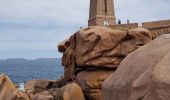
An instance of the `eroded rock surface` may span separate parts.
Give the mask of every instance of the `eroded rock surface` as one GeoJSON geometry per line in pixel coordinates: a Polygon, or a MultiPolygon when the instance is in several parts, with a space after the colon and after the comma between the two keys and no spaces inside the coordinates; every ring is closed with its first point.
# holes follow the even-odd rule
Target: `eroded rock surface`
{"type": "Polygon", "coordinates": [[[8,76],[4,74],[0,74],[0,100],[30,100],[28,95],[25,93],[18,90],[13,83],[9,78],[8,76]]]}
{"type": "Polygon", "coordinates": [[[83,71],[79,73],[78,74],[76,77],[75,82],[79,84],[82,88],[83,91],[86,98],[86,100],[101,100],[103,99],[101,89],[102,82],[114,72],[112,71],[98,70],[96,71],[83,71]]]}
{"type": "Polygon", "coordinates": [[[109,75],[115,71],[120,63],[127,55],[135,50],[141,46],[142,46],[152,41],[151,33],[147,29],[139,28],[126,31],[117,30],[113,30],[109,28],[98,26],[94,27],[91,27],[83,29],[81,29],[71,36],[70,38],[59,44],[58,49],[59,51],[63,53],[62,61],[62,65],[63,65],[65,70],[64,77],[66,84],[68,83],[66,82],[74,81],[78,83],[81,87],[84,93],[87,100],[102,100],[103,98],[101,90],[101,85],[104,80],[109,77],[109,75]]]}
{"type": "Polygon", "coordinates": [[[31,80],[27,82],[24,87],[27,93],[32,94],[36,94],[36,93],[44,91],[50,88],[52,88],[53,84],[57,83],[57,81],[42,80],[41,80],[31,80]]]}
{"type": "Polygon", "coordinates": [[[79,85],[75,83],[70,83],[72,84],[68,84],[64,86],[61,88],[52,88],[43,92],[38,93],[34,95],[31,96],[32,100],[85,100],[83,93],[79,85]]]}
{"type": "Polygon", "coordinates": [[[126,57],[121,63],[118,68],[109,78],[105,80],[102,86],[105,100],[169,100],[170,98],[170,35],[162,35],[154,40],[154,41],[146,45],[135,51],[126,57]]]}
{"type": "MultiPolygon", "coordinates": [[[[103,100],[102,88],[102,84],[104,80],[108,78],[112,73],[114,73],[117,68],[121,62],[127,55],[135,50],[140,47],[152,41],[151,33],[147,29],[139,28],[126,31],[117,30],[113,30],[109,28],[100,26],[90,27],[83,29],[81,29],[75,33],[68,39],[62,42],[58,46],[58,51],[63,53],[62,62],[63,67],[64,65],[64,76],[59,80],[55,82],[49,81],[33,80],[26,83],[25,87],[27,95],[33,100],[90,100],[103,100]]],[[[139,79],[135,84],[141,83],[139,79]]],[[[130,76],[131,70],[127,76],[130,76]]],[[[14,99],[8,99],[11,100],[16,100],[14,99]]],[[[116,81],[118,80],[114,80],[114,82],[116,81]]],[[[134,89],[133,91],[135,91],[135,87],[134,89]]],[[[18,93],[15,94],[19,95],[18,93]]],[[[126,68],[123,69],[126,70],[126,68]]],[[[133,92],[136,93],[138,92],[133,92]]]]}
{"type": "Polygon", "coordinates": [[[89,67],[105,68],[110,68],[112,69],[117,68],[117,67],[124,57],[126,56],[137,48],[138,46],[146,44],[150,42],[151,40],[150,32],[145,29],[140,28],[127,31],[113,30],[108,28],[102,27],[92,27],[94,28],[90,28],[82,30],[76,33],[76,45],[75,50],[76,62],[77,66],[82,67],[89,67]]]}

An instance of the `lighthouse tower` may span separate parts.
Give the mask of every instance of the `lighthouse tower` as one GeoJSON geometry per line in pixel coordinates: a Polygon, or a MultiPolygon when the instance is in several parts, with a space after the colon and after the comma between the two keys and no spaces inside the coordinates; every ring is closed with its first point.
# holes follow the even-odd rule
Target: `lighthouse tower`
{"type": "Polygon", "coordinates": [[[89,15],[88,26],[102,26],[113,25],[116,23],[115,19],[116,21],[114,9],[114,4],[113,0],[90,0],[90,10],[89,15]]]}

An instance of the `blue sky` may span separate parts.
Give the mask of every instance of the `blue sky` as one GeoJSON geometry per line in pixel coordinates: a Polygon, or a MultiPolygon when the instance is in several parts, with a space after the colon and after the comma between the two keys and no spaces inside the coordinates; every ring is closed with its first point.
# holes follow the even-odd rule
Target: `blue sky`
{"type": "MultiPolygon", "coordinates": [[[[52,58],[50,57],[57,58],[62,56],[57,51],[57,44],[68,37],[80,28],[81,26],[86,27],[88,18],[89,6],[89,0],[74,0],[0,0],[0,59],[13,58],[25,58],[29,59],[40,58],[52,58]]],[[[152,21],[157,20],[170,19],[170,8],[169,3],[170,5],[170,0],[115,0],[116,17],[120,19],[125,23],[128,18],[132,22],[138,22],[140,23],[146,21],[152,21]]]]}

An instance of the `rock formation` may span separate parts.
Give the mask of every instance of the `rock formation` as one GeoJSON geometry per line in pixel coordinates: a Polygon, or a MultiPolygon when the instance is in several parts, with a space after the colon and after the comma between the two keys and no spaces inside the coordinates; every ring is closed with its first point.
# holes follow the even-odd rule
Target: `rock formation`
{"type": "Polygon", "coordinates": [[[83,93],[80,87],[80,86],[75,83],[70,83],[72,84],[68,84],[64,86],[61,88],[52,88],[42,92],[40,92],[36,94],[31,96],[32,100],[85,100],[83,93]]]}
{"type": "Polygon", "coordinates": [[[104,97],[105,100],[170,100],[170,49],[170,35],[162,35],[154,40],[154,41],[144,46],[128,55],[121,63],[118,67],[118,68],[109,78],[105,80],[102,86],[104,97]]]}
{"type": "Polygon", "coordinates": [[[1,74],[0,77],[0,100],[85,100],[83,93],[79,85],[75,83],[71,83],[64,86],[60,88],[56,88],[50,87],[52,88],[46,87],[47,83],[48,84],[48,86],[51,81],[43,81],[33,80],[28,82],[25,87],[28,89],[24,92],[18,90],[9,78],[9,77],[4,74],[1,74]],[[31,89],[34,87],[36,87],[35,89],[31,89]],[[47,88],[45,90],[44,86],[45,87],[47,88]]]}
{"type": "Polygon", "coordinates": [[[75,82],[79,84],[84,92],[84,94],[86,98],[86,100],[103,100],[101,88],[102,84],[103,81],[111,75],[113,71],[98,70],[96,71],[83,71],[79,73],[78,74],[76,77],[76,78],[75,82]]]}
{"type": "MultiPolygon", "coordinates": [[[[117,30],[113,30],[109,28],[100,26],[90,27],[83,29],[81,29],[75,33],[68,39],[62,42],[58,46],[58,51],[63,53],[62,62],[63,67],[64,65],[64,76],[60,80],[56,81],[36,80],[32,80],[26,83],[25,86],[26,92],[22,94],[28,96],[32,100],[89,100],[103,100],[102,87],[103,81],[108,78],[111,74],[116,73],[117,68],[123,59],[129,54],[134,51],[138,48],[152,41],[152,37],[150,31],[146,29],[140,28],[133,29],[125,31],[117,30]]],[[[107,95],[107,89],[103,88],[106,92],[104,92],[104,97],[107,95]]],[[[7,96],[5,91],[5,95],[0,93],[3,97],[7,96]]],[[[129,68],[126,66],[125,70],[129,68]]],[[[20,91],[19,93],[15,94],[20,95],[20,91]]],[[[133,93],[138,93],[137,91],[133,93]]],[[[26,98],[22,100],[27,100],[26,98]]],[[[128,75],[131,76],[128,72],[128,75]]],[[[118,80],[114,80],[114,82],[118,80]]],[[[3,100],[9,100],[5,99],[3,100]]],[[[106,87],[109,88],[111,87],[106,87]]],[[[9,99],[10,100],[14,99],[9,99]]],[[[119,99],[114,99],[117,100],[119,99]]]]}
{"type": "Polygon", "coordinates": [[[9,77],[4,74],[0,74],[0,100],[30,100],[29,96],[27,94],[22,92],[18,90],[9,78],[9,77]]]}
{"type": "Polygon", "coordinates": [[[151,37],[151,33],[146,29],[141,28],[133,29],[127,31],[113,30],[109,28],[98,26],[94,27],[90,27],[83,29],[81,29],[74,34],[68,39],[63,42],[58,46],[58,50],[63,53],[62,61],[62,65],[64,66],[65,71],[63,81],[66,85],[68,81],[69,82],[74,81],[80,85],[82,89],[87,100],[102,100],[101,85],[104,80],[115,71],[120,63],[127,55],[135,50],[141,46],[142,46],[150,42],[151,42],[152,38],[151,37]]]}
{"type": "Polygon", "coordinates": [[[54,81],[42,80],[31,80],[27,82],[24,86],[26,92],[30,94],[33,93],[31,94],[35,94],[46,90],[52,87],[53,84],[57,82],[58,81],[54,81]]]}

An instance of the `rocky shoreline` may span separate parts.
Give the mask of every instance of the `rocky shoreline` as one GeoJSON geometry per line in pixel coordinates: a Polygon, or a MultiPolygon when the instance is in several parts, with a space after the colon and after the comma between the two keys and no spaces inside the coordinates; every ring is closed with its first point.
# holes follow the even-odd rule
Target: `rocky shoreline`
{"type": "Polygon", "coordinates": [[[17,89],[9,78],[9,77],[3,74],[0,75],[0,100],[170,100],[170,80],[169,76],[170,72],[170,55],[170,35],[168,34],[160,36],[153,40],[152,32],[146,29],[142,28],[131,29],[122,31],[123,30],[114,30],[106,27],[98,26],[93,26],[95,27],[90,27],[79,30],[67,39],[58,45],[58,51],[63,54],[62,61],[62,65],[64,68],[64,75],[60,79],[55,81],[43,80],[32,80],[28,81],[25,85],[25,92],[22,92],[17,89]]]}

